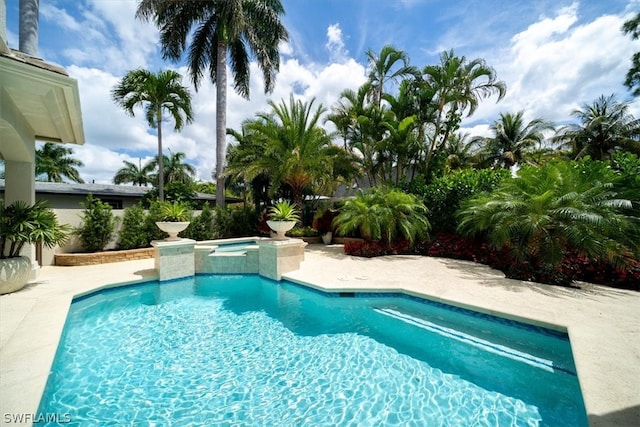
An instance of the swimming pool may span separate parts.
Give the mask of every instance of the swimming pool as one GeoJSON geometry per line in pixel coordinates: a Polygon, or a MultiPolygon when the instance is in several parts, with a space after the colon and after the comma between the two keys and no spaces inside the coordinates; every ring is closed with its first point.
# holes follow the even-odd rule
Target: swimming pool
{"type": "Polygon", "coordinates": [[[275,282],[256,276],[198,276],[161,284],[156,282],[104,291],[73,302],[39,411],[43,413],[68,413],[74,422],[95,423],[221,424],[226,422],[244,425],[498,425],[588,425],[568,339],[564,334],[412,298],[377,294],[346,294],[334,298],[288,282],[275,282]]]}

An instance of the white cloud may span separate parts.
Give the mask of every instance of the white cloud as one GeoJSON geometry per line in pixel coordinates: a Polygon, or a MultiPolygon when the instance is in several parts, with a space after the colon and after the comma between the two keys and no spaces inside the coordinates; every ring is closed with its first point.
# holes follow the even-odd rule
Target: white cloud
{"type": "Polygon", "coordinates": [[[80,173],[83,180],[90,183],[92,182],[106,184],[111,184],[116,171],[124,167],[123,161],[128,161],[137,165],[140,160],[142,165],[151,160],[152,156],[135,157],[121,153],[116,152],[107,148],[90,144],[86,144],[82,146],[67,146],[73,150],[73,157],[83,162],[85,167],[80,168],[80,173]]]}
{"type": "Polygon", "coordinates": [[[345,46],[343,39],[343,34],[339,24],[331,24],[327,29],[327,41],[325,45],[330,54],[330,62],[343,62],[347,60],[349,53],[345,46]]]}
{"type": "Polygon", "coordinates": [[[293,48],[291,44],[287,42],[281,42],[279,45],[279,51],[282,56],[292,56],[294,52],[293,48]]]}
{"type": "MultiPolygon", "coordinates": [[[[140,22],[135,19],[136,2],[91,0],[86,6],[79,6],[79,13],[73,16],[64,9],[56,7],[48,3],[42,3],[40,10],[42,20],[55,27],[61,32],[61,37],[67,37],[73,41],[68,48],[60,50],[63,56],[57,62],[69,62],[79,66],[97,67],[117,73],[123,73],[132,68],[148,67],[148,59],[157,49],[158,34],[153,24],[140,22]]],[[[53,59],[57,52],[47,52],[53,59]]]]}
{"type": "Polygon", "coordinates": [[[602,94],[618,93],[620,100],[626,96],[626,89],[621,85],[628,68],[631,53],[638,50],[637,44],[620,32],[624,17],[614,15],[603,15],[590,22],[578,23],[578,7],[574,5],[560,9],[555,18],[543,18],[512,38],[509,47],[492,58],[487,58],[488,64],[494,66],[500,79],[507,83],[507,94],[502,102],[495,104],[495,99],[485,100],[470,121],[494,121],[500,112],[513,112],[524,110],[528,119],[539,117],[557,122],[569,121],[571,111],[586,103],[590,103],[602,94]]]}
{"type": "Polygon", "coordinates": [[[66,10],[58,8],[48,3],[44,3],[39,7],[40,17],[52,22],[56,22],[58,26],[66,30],[75,31],[80,31],[83,29],[81,24],[73,17],[66,12],[66,10]]]}

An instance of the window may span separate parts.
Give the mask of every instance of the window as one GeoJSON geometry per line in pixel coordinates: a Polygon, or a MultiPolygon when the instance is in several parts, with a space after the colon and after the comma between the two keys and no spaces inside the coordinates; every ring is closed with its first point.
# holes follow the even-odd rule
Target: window
{"type": "Polygon", "coordinates": [[[122,209],[123,207],[123,203],[121,199],[114,199],[100,198],[101,201],[109,205],[114,209],[122,209]]]}

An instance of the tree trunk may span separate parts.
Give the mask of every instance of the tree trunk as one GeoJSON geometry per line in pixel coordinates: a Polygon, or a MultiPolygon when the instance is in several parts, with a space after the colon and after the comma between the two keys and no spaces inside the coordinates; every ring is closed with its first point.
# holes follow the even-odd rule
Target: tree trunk
{"type": "Polygon", "coordinates": [[[441,99],[438,109],[438,115],[437,113],[433,140],[430,143],[426,154],[425,165],[425,178],[428,173],[430,168],[430,163],[433,157],[437,144],[437,140],[439,135],[444,107],[444,103],[441,99]]]}
{"type": "Polygon", "coordinates": [[[20,15],[19,20],[19,50],[32,56],[38,56],[39,14],[39,0],[19,0],[19,11],[20,15]]]}
{"type": "Polygon", "coordinates": [[[158,196],[160,201],[164,201],[164,166],[162,144],[162,137],[161,122],[162,118],[161,109],[159,108],[157,113],[158,141],[158,196]]]}
{"type": "Polygon", "coordinates": [[[225,196],[225,187],[224,166],[226,155],[226,111],[227,95],[226,91],[227,81],[227,67],[226,62],[227,46],[225,41],[218,41],[217,48],[217,53],[218,61],[216,65],[216,171],[215,175],[216,181],[216,205],[224,209],[226,207],[225,196]]]}

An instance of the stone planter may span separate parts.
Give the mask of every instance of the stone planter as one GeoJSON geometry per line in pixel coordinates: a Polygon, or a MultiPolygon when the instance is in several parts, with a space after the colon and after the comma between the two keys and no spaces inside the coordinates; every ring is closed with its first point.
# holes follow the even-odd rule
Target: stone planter
{"type": "Polygon", "coordinates": [[[322,235],[322,240],[325,245],[327,245],[331,243],[333,236],[332,232],[327,232],[323,234],[322,235]]]}
{"type": "Polygon", "coordinates": [[[190,222],[176,222],[160,221],[162,222],[155,222],[159,229],[169,234],[169,236],[163,240],[168,241],[176,241],[182,239],[176,235],[184,230],[189,226],[190,222]]]}
{"type": "Polygon", "coordinates": [[[288,231],[292,229],[295,225],[297,221],[280,221],[268,220],[267,223],[270,228],[276,233],[275,240],[286,240],[290,239],[284,234],[288,231]]]}
{"type": "Polygon", "coordinates": [[[0,295],[17,291],[23,288],[29,279],[31,271],[31,260],[27,257],[22,256],[20,257],[16,257],[4,259],[0,259],[0,295]]]}

